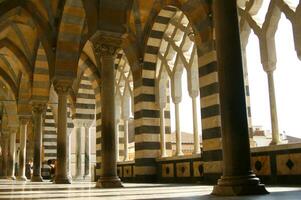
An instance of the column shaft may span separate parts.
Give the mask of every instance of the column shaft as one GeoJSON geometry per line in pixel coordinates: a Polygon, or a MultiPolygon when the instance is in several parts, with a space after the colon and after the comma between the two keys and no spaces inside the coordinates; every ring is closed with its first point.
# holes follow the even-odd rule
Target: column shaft
{"type": "Polygon", "coordinates": [[[193,97],[192,100],[193,119],[193,123],[194,139],[194,154],[199,154],[201,153],[200,150],[199,133],[198,132],[198,124],[197,107],[197,101],[196,103],[197,98],[193,97]]]}
{"type": "Polygon", "coordinates": [[[16,146],[16,132],[15,130],[11,132],[10,135],[9,152],[9,175],[8,173],[9,179],[15,180],[16,179],[15,174],[15,162],[16,146]]]}
{"type": "Polygon", "coordinates": [[[223,175],[219,181],[217,186],[214,187],[213,194],[218,195],[232,195],[263,194],[267,193],[264,186],[260,184],[259,180],[252,171],[250,165],[250,150],[245,96],[243,67],[242,62],[238,21],[236,0],[230,0],[224,1],[218,0],[214,0],[213,5],[216,40],[217,55],[218,61],[218,70],[220,91],[221,111],[222,133],[223,157],[223,175]],[[229,51],[229,46],[232,50],[229,51]]]}
{"type": "Polygon", "coordinates": [[[43,180],[41,174],[41,161],[42,141],[42,117],[43,113],[45,110],[46,106],[43,104],[34,104],[33,107],[34,128],[34,150],[33,169],[33,175],[31,179],[32,182],[42,182],[43,180]]]}
{"type": "Polygon", "coordinates": [[[116,141],[115,139],[116,147],[116,159],[118,163],[119,160],[119,155],[120,157],[119,150],[119,120],[116,120],[116,131],[115,129],[116,133],[116,141]]]}
{"type": "Polygon", "coordinates": [[[180,123],[180,112],[179,103],[175,103],[175,117],[176,123],[175,121],[176,125],[176,156],[180,156],[183,155],[182,148],[181,130],[180,123]]]}
{"type": "Polygon", "coordinates": [[[55,179],[54,183],[59,184],[70,184],[71,182],[69,171],[69,136],[67,132],[67,98],[69,87],[66,85],[60,85],[60,83],[54,86],[56,90],[58,95],[58,118],[57,139],[57,163],[55,179]]]}
{"type": "Polygon", "coordinates": [[[25,175],[25,171],[26,153],[26,147],[27,129],[27,121],[21,121],[20,132],[20,147],[19,164],[19,169],[18,180],[21,180],[26,181],[27,179],[25,175]]]}
{"type": "Polygon", "coordinates": [[[90,138],[90,129],[89,127],[85,127],[85,172],[84,176],[85,180],[91,180],[91,171],[90,162],[91,152],[90,141],[91,143],[90,138]]]}
{"type": "Polygon", "coordinates": [[[129,143],[128,140],[129,134],[128,121],[129,123],[128,119],[124,119],[124,161],[128,161],[129,160],[128,143],[129,143]]]}
{"type": "Polygon", "coordinates": [[[77,127],[76,130],[76,141],[77,145],[76,152],[76,179],[80,180],[83,179],[82,166],[82,146],[81,142],[82,129],[81,127],[77,127]]]}
{"type": "Polygon", "coordinates": [[[8,139],[9,135],[7,134],[3,134],[1,138],[2,146],[2,171],[3,169],[2,174],[2,178],[7,178],[8,174],[8,163],[9,147],[9,137],[8,139]]]}
{"type": "Polygon", "coordinates": [[[115,187],[122,187],[121,181],[117,175],[117,166],[116,153],[117,149],[116,142],[115,119],[115,95],[113,91],[115,91],[115,84],[114,61],[114,53],[109,52],[110,46],[101,46],[106,48],[103,48],[100,50],[104,50],[107,52],[102,52],[101,56],[102,62],[102,86],[101,90],[102,94],[101,100],[102,118],[101,116],[102,124],[102,160],[102,165],[101,163],[102,172],[101,176],[97,183],[96,187],[112,188],[115,187]]]}
{"type": "Polygon", "coordinates": [[[160,108],[160,141],[161,153],[161,157],[165,157],[167,156],[166,151],[166,144],[165,133],[166,135],[165,130],[165,110],[164,108],[160,108]]]}
{"type": "Polygon", "coordinates": [[[272,145],[276,145],[280,143],[281,143],[279,133],[278,124],[277,109],[276,100],[275,89],[274,84],[273,71],[269,71],[268,73],[267,71],[268,80],[269,92],[270,110],[271,121],[272,129],[272,140],[270,144],[272,145]]]}

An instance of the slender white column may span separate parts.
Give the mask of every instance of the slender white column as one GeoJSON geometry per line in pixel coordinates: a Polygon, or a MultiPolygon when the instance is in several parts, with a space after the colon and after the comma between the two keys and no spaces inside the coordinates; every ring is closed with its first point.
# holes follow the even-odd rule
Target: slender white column
{"type": "Polygon", "coordinates": [[[180,111],[179,104],[177,101],[175,104],[174,102],[175,108],[175,112],[176,128],[176,156],[179,156],[184,155],[182,151],[182,142],[181,135],[180,118],[180,111]]]}
{"type": "Polygon", "coordinates": [[[268,71],[267,73],[268,79],[269,91],[270,109],[271,120],[272,130],[272,140],[270,144],[271,145],[276,145],[281,143],[280,137],[279,134],[278,122],[277,111],[276,98],[275,93],[274,80],[273,75],[273,71],[268,71]]]}
{"type": "Polygon", "coordinates": [[[90,134],[91,129],[89,127],[85,126],[85,168],[84,179],[87,180],[91,180],[91,168],[90,164],[92,163],[90,163],[91,157],[91,147],[90,142],[91,144],[90,138],[91,132],[90,134]]]}
{"type": "Polygon", "coordinates": [[[116,120],[115,126],[117,127],[115,127],[116,133],[116,139],[115,137],[116,141],[115,139],[116,151],[116,158],[117,162],[121,161],[119,159],[120,154],[119,156],[119,120],[116,120]]]}
{"type": "Polygon", "coordinates": [[[197,98],[193,97],[195,98],[192,98],[192,103],[193,119],[193,124],[194,140],[194,154],[199,154],[201,153],[200,149],[199,134],[198,129],[198,125],[197,108],[197,101],[196,103],[197,98]]]}
{"type": "Polygon", "coordinates": [[[82,143],[81,139],[82,131],[82,127],[76,127],[76,142],[77,146],[76,151],[76,177],[74,177],[78,180],[82,180],[83,179],[82,166],[82,146],[81,142],[82,143]]]}
{"type": "Polygon", "coordinates": [[[124,119],[124,161],[128,161],[129,160],[128,145],[128,140],[129,130],[128,125],[129,121],[128,119],[124,119]]]}
{"type": "Polygon", "coordinates": [[[18,180],[25,181],[27,181],[27,179],[25,175],[25,170],[26,152],[26,144],[27,132],[27,128],[28,120],[26,119],[21,119],[20,122],[21,122],[20,131],[20,146],[19,163],[19,169],[18,180]]]}
{"type": "Polygon", "coordinates": [[[163,106],[160,106],[160,141],[161,153],[161,157],[167,157],[166,151],[166,147],[165,130],[165,110],[163,106]]]}
{"type": "Polygon", "coordinates": [[[16,130],[12,129],[12,131],[10,133],[10,137],[9,154],[9,175],[8,173],[9,179],[15,180],[16,179],[15,174],[15,161],[16,145],[16,130]]]}

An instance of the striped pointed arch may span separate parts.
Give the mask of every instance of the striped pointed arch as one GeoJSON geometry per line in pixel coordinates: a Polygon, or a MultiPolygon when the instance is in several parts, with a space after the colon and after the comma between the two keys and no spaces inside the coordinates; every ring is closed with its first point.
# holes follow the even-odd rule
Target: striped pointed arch
{"type": "Polygon", "coordinates": [[[210,5],[204,1],[193,1],[188,2],[176,1],[158,1],[151,12],[150,19],[147,25],[150,31],[146,37],[146,44],[144,54],[144,63],[142,69],[141,78],[135,81],[135,123],[136,125],[135,136],[142,135],[141,141],[151,144],[158,143],[155,145],[144,145],[140,150],[136,150],[135,167],[135,175],[138,180],[154,180],[156,173],[156,159],[160,154],[159,136],[160,132],[159,116],[159,108],[156,102],[156,93],[155,84],[156,70],[160,48],[166,31],[171,21],[177,12],[183,12],[187,18],[192,28],[193,36],[197,50],[198,72],[200,87],[202,121],[203,155],[205,174],[210,178],[216,179],[221,173],[222,150],[221,143],[221,131],[219,101],[218,84],[216,55],[214,47],[213,29],[212,26],[210,5]],[[213,147],[210,143],[218,144],[213,147]],[[145,157],[147,151],[150,156],[145,157]]]}
{"type": "MultiPolygon", "coordinates": [[[[96,127],[96,161],[95,172],[96,172],[95,176],[96,180],[100,177],[101,171],[101,102],[100,77],[101,79],[100,74],[95,64],[94,63],[93,58],[91,58],[92,54],[89,52],[93,49],[88,48],[88,52],[87,54],[84,50],[81,54],[78,65],[78,82],[75,87],[79,91],[81,81],[82,83],[87,83],[82,85],[85,87],[84,85],[89,85],[88,99],[90,99],[88,101],[94,101],[94,108],[95,118],[94,116],[96,127]],[[93,100],[91,99],[94,94],[94,98],[93,100]],[[83,82],[80,80],[82,80],[82,76],[84,80],[83,82]],[[92,94],[91,87],[93,90],[93,95],[92,94]]],[[[79,97],[84,97],[82,93],[77,92],[77,98],[79,97]]],[[[88,100],[85,98],[81,98],[80,102],[81,101],[84,100],[84,101],[88,100]]]]}
{"type": "Polygon", "coordinates": [[[82,37],[82,32],[84,28],[85,15],[85,11],[82,4],[82,0],[66,0],[60,26],[59,28],[59,32],[57,44],[56,62],[55,69],[55,76],[59,77],[63,77],[71,79],[75,79],[76,75],[77,67],[80,54],[81,41],[82,37]]]}
{"type": "Polygon", "coordinates": [[[40,43],[39,47],[37,51],[33,79],[32,98],[32,99],[37,101],[48,102],[49,98],[50,84],[49,70],[46,53],[41,43],[40,43]]]}

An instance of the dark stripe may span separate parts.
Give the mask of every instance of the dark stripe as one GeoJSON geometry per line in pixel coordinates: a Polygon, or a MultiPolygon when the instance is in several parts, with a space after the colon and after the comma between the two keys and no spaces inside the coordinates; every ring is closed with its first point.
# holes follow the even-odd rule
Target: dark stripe
{"type": "Polygon", "coordinates": [[[199,77],[201,77],[207,75],[211,73],[219,71],[217,69],[217,62],[215,61],[212,62],[206,65],[199,68],[199,77]]]}
{"type": "Polygon", "coordinates": [[[222,159],[222,149],[217,150],[205,151],[202,152],[203,156],[203,160],[204,162],[215,161],[221,161],[222,159]]]}
{"type": "Polygon", "coordinates": [[[201,109],[201,114],[202,118],[206,118],[214,116],[220,115],[220,109],[219,105],[214,105],[204,108],[201,109]]]}
{"type": "Polygon", "coordinates": [[[94,111],[95,109],[95,104],[81,103],[76,103],[76,108],[81,109],[90,109],[94,111]]]}
{"type": "Polygon", "coordinates": [[[157,110],[141,110],[134,113],[134,115],[135,119],[139,119],[144,117],[153,118],[159,118],[160,116],[160,112],[157,110]]]}
{"type": "Polygon", "coordinates": [[[216,128],[204,129],[202,131],[202,138],[205,140],[206,139],[221,138],[221,127],[214,127],[216,128]]]}
{"type": "Polygon", "coordinates": [[[160,142],[136,142],[135,145],[135,151],[144,150],[156,150],[160,149],[160,142]]]}
{"type": "Polygon", "coordinates": [[[212,83],[212,84],[205,86],[201,88],[200,89],[200,95],[201,99],[203,97],[210,96],[210,95],[219,93],[219,84],[217,83],[212,83]]]}
{"type": "Polygon", "coordinates": [[[156,99],[155,95],[149,94],[141,94],[135,97],[134,98],[134,102],[135,104],[139,102],[155,102],[156,100],[156,99]]]}
{"type": "Polygon", "coordinates": [[[156,158],[135,158],[135,166],[155,166],[157,165],[156,160],[156,158]]]}

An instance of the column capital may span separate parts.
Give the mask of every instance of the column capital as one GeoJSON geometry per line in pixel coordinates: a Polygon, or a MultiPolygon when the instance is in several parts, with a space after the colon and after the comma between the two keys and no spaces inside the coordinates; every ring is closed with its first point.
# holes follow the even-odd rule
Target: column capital
{"type": "Polygon", "coordinates": [[[46,110],[46,103],[40,102],[33,102],[32,105],[32,110],[34,114],[41,114],[45,112],[46,110]]]}
{"type": "Polygon", "coordinates": [[[30,115],[19,115],[19,121],[21,125],[25,125],[28,124],[31,119],[32,116],[30,115]]]}
{"type": "Polygon", "coordinates": [[[118,33],[104,31],[100,31],[96,33],[96,34],[92,39],[94,42],[94,47],[95,53],[101,56],[114,56],[116,52],[120,47],[122,43],[122,35],[118,33]]]}
{"type": "Polygon", "coordinates": [[[57,93],[57,94],[61,95],[59,94],[68,94],[70,91],[72,87],[72,81],[68,80],[55,80],[54,83],[54,88],[57,93]]]}

